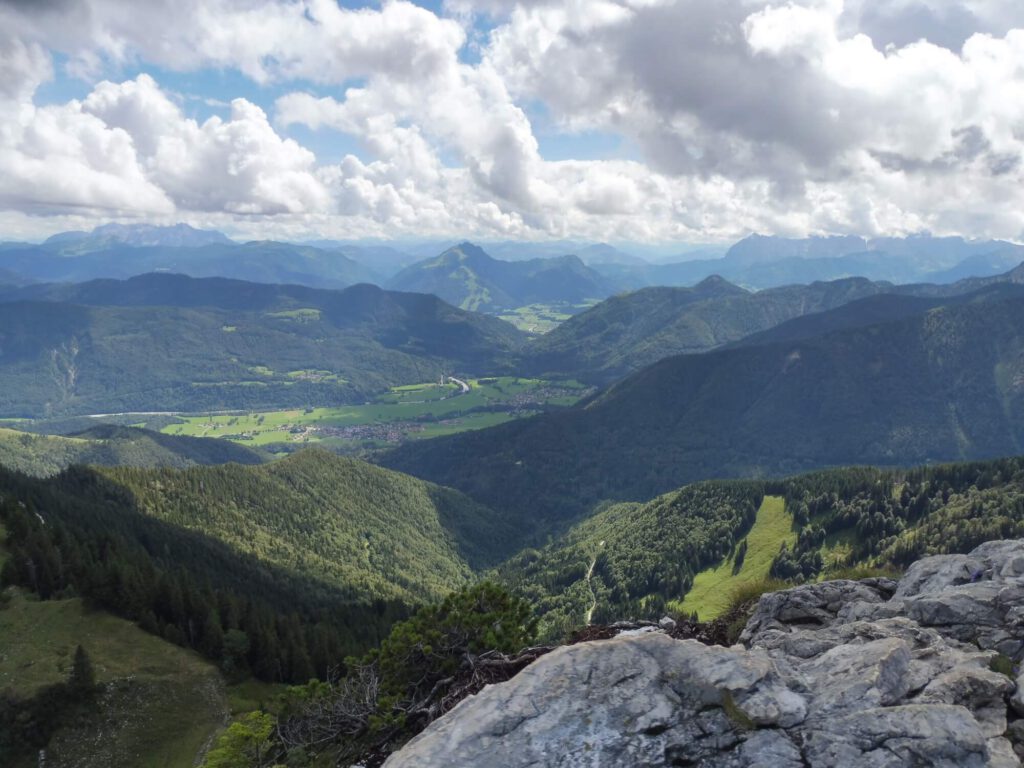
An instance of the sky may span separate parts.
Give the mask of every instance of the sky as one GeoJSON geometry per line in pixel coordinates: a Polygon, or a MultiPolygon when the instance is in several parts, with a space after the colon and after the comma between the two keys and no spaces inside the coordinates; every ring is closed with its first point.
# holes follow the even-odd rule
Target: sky
{"type": "Polygon", "coordinates": [[[894,236],[921,233],[1024,241],[1024,2],[1009,0],[438,0],[416,4],[401,0],[368,5],[332,0],[0,0],[0,239],[32,239],[112,221],[192,224],[247,238],[346,239],[456,238],[674,243],[727,242],[749,234],[894,236]]]}

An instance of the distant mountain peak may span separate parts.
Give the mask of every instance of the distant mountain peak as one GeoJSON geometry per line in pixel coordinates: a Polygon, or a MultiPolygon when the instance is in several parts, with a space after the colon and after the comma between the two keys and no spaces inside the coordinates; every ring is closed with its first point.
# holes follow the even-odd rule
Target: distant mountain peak
{"type": "Polygon", "coordinates": [[[163,226],[142,223],[132,224],[109,223],[95,228],[90,232],[68,232],[57,234],[46,240],[46,244],[86,246],[83,250],[95,249],[91,246],[101,247],[114,243],[135,246],[152,246],[195,247],[212,244],[231,244],[232,240],[219,231],[197,229],[185,223],[163,226]]]}
{"type": "Polygon", "coordinates": [[[609,295],[604,278],[597,272],[587,267],[578,256],[572,255],[511,261],[494,258],[476,244],[464,241],[433,258],[406,267],[387,284],[394,290],[433,294],[462,309],[490,312],[505,310],[536,303],[578,303],[589,298],[609,295]]]}
{"type": "Polygon", "coordinates": [[[483,248],[469,241],[464,241],[444,252],[447,253],[459,252],[471,256],[485,256],[489,258],[489,256],[483,248]]]}
{"type": "Polygon", "coordinates": [[[693,286],[694,290],[700,292],[714,292],[718,293],[725,292],[745,293],[748,292],[718,274],[712,274],[693,286]]]}
{"type": "Polygon", "coordinates": [[[837,236],[816,236],[799,239],[762,235],[754,233],[730,247],[725,257],[729,262],[743,264],[758,264],[792,258],[832,258],[867,250],[869,245],[865,239],[853,235],[837,236]]]}

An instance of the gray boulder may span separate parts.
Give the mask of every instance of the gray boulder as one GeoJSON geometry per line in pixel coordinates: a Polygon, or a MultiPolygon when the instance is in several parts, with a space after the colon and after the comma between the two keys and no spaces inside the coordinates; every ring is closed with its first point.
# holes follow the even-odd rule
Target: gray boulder
{"type": "Polygon", "coordinates": [[[1021,765],[1013,747],[1024,752],[1024,697],[1013,680],[989,667],[1000,652],[1019,662],[1024,654],[1024,541],[986,543],[969,554],[925,558],[911,567],[899,583],[886,579],[813,583],[761,597],[742,634],[740,645],[724,648],[671,639],[662,628],[564,647],[542,657],[511,679],[465,700],[388,759],[386,768],[474,767],[589,768],[692,765],[707,768],[800,767],[887,768],[891,766],[1004,767],[1021,765]]]}

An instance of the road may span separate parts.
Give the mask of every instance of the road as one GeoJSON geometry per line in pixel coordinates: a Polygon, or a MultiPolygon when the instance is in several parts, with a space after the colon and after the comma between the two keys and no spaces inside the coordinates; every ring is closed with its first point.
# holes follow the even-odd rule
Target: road
{"type": "Polygon", "coordinates": [[[591,579],[594,568],[596,566],[597,556],[595,555],[588,569],[586,576],[587,585],[591,593],[592,601],[590,606],[585,614],[584,623],[587,627],[591,624],[592,616],[597,604],[596,594],[593,589],[591,583],[591,579]]]}
{"type": "Polygon", "coordinates": [[[83,418],[97,419],[104,418],[121,417],[144,416],[178,416],[182,412],[150,411],[144,411],[142,412],[126,412],[98,414],[89,414],[82,417],[83,418]]]}
{"type": "MultiPolygon", "coordinates": [[[[597,599],[596,594],[591,584],[591,578],[599,555],[595,555],[588,569],[586,576],[587,585],[591,592],[592,602],[585,615],[585,625],[588,626],[591,624],[593,613],[597,605],[597,599]]],[[[602,539],[597,546],[603,547],[605,543],[602,539]]]]}
{"type": "Polygon", "coordinates": [[[448,380],[457,384],[461,386],[461,395],[470,392],[470,386],[464,381],[449,375],[448,380]]]}

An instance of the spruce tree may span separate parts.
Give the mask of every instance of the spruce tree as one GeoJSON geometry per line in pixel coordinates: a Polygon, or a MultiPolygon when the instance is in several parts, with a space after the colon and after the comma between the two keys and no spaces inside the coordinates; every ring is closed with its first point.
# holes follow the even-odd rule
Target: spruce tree
{"type": "Polygon", "coordinates": [[[73,695],[77,697],[83,697],[93,692],[96,686],[95,672],[90,657],[82,645],[78,645],[75,652],[72,668],[68,682],[69,687],[73,695]]]}

